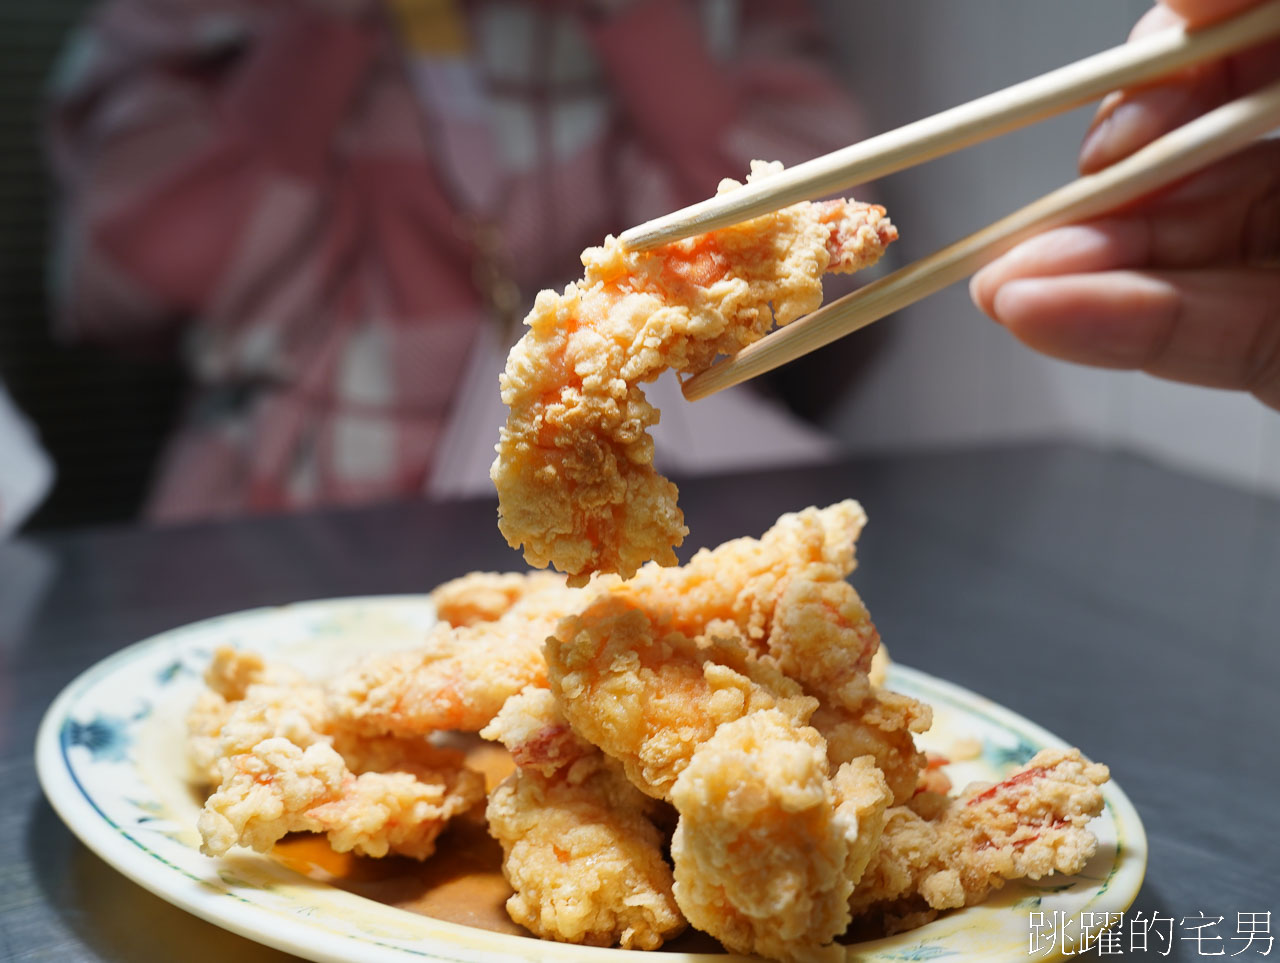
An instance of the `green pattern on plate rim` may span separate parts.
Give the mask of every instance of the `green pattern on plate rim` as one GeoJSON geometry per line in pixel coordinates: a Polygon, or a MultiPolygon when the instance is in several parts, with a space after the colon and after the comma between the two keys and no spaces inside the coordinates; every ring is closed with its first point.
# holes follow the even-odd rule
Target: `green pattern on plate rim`
{"type": "MultiPolygon", "coordinates": [[[[401,911],[307,879],[256,853],[237,853],[216,861],[200,855],[194,824],[200,806],[190,789],[182,745],[183,715],[200,687],[201,673],[216,645],[231,644],[304,666],[333,665],[353,650],[412,645],[435,621],[430,600],[422,595],[316,601],[221,616],[161,634],[127,648],[86,671],[68,686],[47,712],[37,742],[37,764],[42,785],[59,815],[91,849],[128,877],[193,914],[267,944],[313,960],[382,963],[411,959],[486,961],[495,959],[636,960],[637,953],[550,943],[471,928],[401,911]]],[[[1141,822],[1120,788],[1105,786],[1106,812],[1093,824],[1100,850],[1081,875],[1011,883],[980,906],[949,914],[912,932],[848,948],[849,961],[1026,959],[1029,911],[1119,911],[1133,901],[1145,871],[1146,845],[1141,822]]],[[[949,772],[957,786],[974,779],[997,780],[1042,748],[1064,744],[1048,732],[984,698],[919,672],[894,664],[889,686],[933,705],[936,725],[921,743],[946,754],[957,739],[980,740],[979,758],[953,763],[949,772]]],[[[665,961],[727,961],[730,955],[667,953],[665,961]]]]}

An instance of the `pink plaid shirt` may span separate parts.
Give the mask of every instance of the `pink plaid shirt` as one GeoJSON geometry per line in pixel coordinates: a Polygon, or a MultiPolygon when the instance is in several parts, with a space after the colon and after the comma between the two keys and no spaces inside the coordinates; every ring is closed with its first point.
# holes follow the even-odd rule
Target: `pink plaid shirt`
{"type": "Polygon", "coordinates": [[[194,394],[164,458],[149,509],[153,519],[180,519],[368,501],[423,492],[479,327],[491,322],[472,279],[476,255],[462,223],[478,216],[498,229],[523,298],[578,275],[577,253],[607,233],[710,194],[721,176],[743,173],[752,156],[794,162],[852,140],[858,126],[851,105],[813,57],[813,26],[803,5],[785,0],[635,0],[611,17],[590,16],[583,0],[471,0],[454,8],[468,41],[463,58],[410,51],[401,23],[377,2],[344,17],[306,0],[109,0],[72,41],[55,78],[51,145],[63,197],[53,282],[61,329],[70,336],[115,344],[179,341],[193,375],[194,394]]]}

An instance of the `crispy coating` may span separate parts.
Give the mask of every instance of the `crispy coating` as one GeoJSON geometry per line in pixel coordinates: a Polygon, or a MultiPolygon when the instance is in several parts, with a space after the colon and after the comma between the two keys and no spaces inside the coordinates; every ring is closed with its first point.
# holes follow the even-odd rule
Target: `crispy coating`
{"type": "Polygon", "coordinates": [[[437,837],[451,818],[469,810],[483,800],[485,795],[483,775],[467,769],[429,771],[420,769],[416,772],[368,772],[345,778],[341,791],[336,797],[307,811],[305,825],[298,828],[325,833],[331,846],[338,852],[352,851],[372,857],[385,856],[390,852],[421,860],[433,854],[437,837]]]}
{"type": "Polygon", "coordinates": [[[584,766],[581,760],[566,772],[548,777],[533,769],[519,769],[492,792],[486,812],[490,833],[504,846],[504,874],[515,891],[506,904],[510,917],[539,936],[563,942],[653,950],[686,926],[672,895],[672,872],[662,855],[662,836],[645,813],[653,801],[636,790],[617,770],[604,765],[602,757],[596,765],[584,766]]]}
{"type": "Polygon", "coordinates": [[[895,804],[905,803],[916,792],[922,772],[927,768],[926,756],[915,745],[913,734],[927,731],[932,721],[932,708],[907,696],[882,689],[873,688],[871,697],[853,710],[825,704],[816,710],[810,722],[823,736],[827,743],[829,760],[834,766],[870,754],[884,775],[892,792],[895,804]]]}
{"type": "Polygon", "coordinates": [[[505,614],[520,600],[535,594],[560,592],[564,585],[564,578],[553,573],[543,572],[509,573],[473,572],[442,584],[432,591],[431,596],[439,619],[457,628],[497,620],[505,614]]]}
{"type": "MultiPolygon", "coordinates": [[[[742,538],[697,553],[686,566],[670,569],[648,564],[629,582],[602,580],[592,605],[557,628],[546,649],[552,687],[577,732],[623,762],[628,774],[644,791],[662,797],[699,742],[705,741],[719,724],[786,698],[798,723],[806,722],[816,701],[796,702],[797,682],[835,707],[861,707],[872,694],[868,673],[879,639],[863,604],[842,576],[855,567],[854,546],[866,518],[860,506],[852,500],[783,516],[760,539],[742,538]]],[[[909,798],[919,768],[910,732],[864,740],[864,750],[835,759],[841,763],[865,752],[876,752],[887,761],[895,750],[906,773],[895,777],[895,790],[909,798]]],[[[875,718],[866,725],[893,729],[883,718],[875,718]]],[[[861,719],[845,709],[851,727],[861,719]]]]}
{"type": "Polygon", "coordinates": [[[687,565],[669,569],[650,564],[641,569],[629,584],[652,605],[661,605],[681,631],[691,635],[723,632],[722,623],[730,623],[755,653],[827,703],[854,708],[870,694],[868,675],[880,638],[860,597],[844,578],[856,568],[855,544],[867,518],[857,501],[846,500],[822,509],[810,508],[781,516],[760,538],[738,538],[696,553],[687,565]]]}
{"type": "Polygon", "coordinates": [[[880,846],[880,840],[889,808],[892,804],[892,793],[883,774],[870,756],[861,756],[837,766],[833,782],[839,816],[856,827],[856,835],[848,839],[849,849],[844,873],[853,886],[860,880],[880,846]]]}
{"type": "Polygon", "coordinates": [[[551,776],[582,758],[596,756],[599,751],[572,730],[553,693],[546,689],[531,686],[509,698],[500,711],[480,733],[483,738],[501,743],[508,751],[517,767],[551,776]]]}
{"type": "Polygon", "coordinates": [[[256,654],[223,647],[216,651],[205,679],[212,688],[201,691],[188,714],[188,752],[194,766],[207,783],[217,785],[221,779],[218,764],[223,757],[247,751],[266,738],[282,737],[303,748],[322,741],[331,744],[354,773],[429,770],[461,766],[460,753],[438,747],[421,737],[367,736],[351,729],[331,713],[323,688],[286,665],[265,662],[256,654]],[[239,680],[234,684],[227,684],[228,679],[239,680]]]}
{"type": "Polygon", "coordinates": [[[230,717],[232,704],[216,692],[206,689],[200,692],[186,716],[187,735],[187,755],[192,767],[202,781],[210,784],[218,782],[217,762],[221,754],[220,734],[222,727],[230,717]]]}
{"type": "Polygon", "coordinates": [[[546,686],[546,668],[542,653],[543,640],[551,634],[560,618],[582,605],[582,594],[549,577],[539,578],[497,618],[456,627],[442,623],[434,627],[425,643],[417,648],[369,657],[329,682],[330,707],[338,718],[362,733],[420,736],[436,731],[480,731],[508,699],[528,685],[546,686]]]}
{"type": "Polygon", "coordinates": [[[879,848],[856,887],[850,902],[855,915],[876,907],[918,897],[934,911],[974,904],[1008,880],[1026,877],[1036,879],[1055,871],[1069,874],[1079,872],[1096,850],[1096,839],[1084,826],[1103,810],[1103,798],[1099,787],[1109,779],[1107,767],[1086,761],[1077,749],[1045,749],[1000,784],[971,784],[954,801],[926,794],[906,806],[894,806],[889,812],[879,848]]]}
{"type": "Polygon", "coordinates": [[[577,734],[622,763],[628,777],[645,793],[667,799],[670,788],[698,745],[710,738],[720,725],[756,711],[777,708],[802,725],[816,708],[816,700],[804,695],[799,685],[767,666],[751,659],[743,646],[730,635],[692,638],[673,628],[665,613],[648,605],[623,584],[602,593],[578,615],[564,619],[546,645],[550,687],[577,734]]]}
{"type": "Polygon", "coordinates": [[[887,648],[882,641],[874,653],[868,672],[869,680],[874,688],[881,688],[886,685],[891,661],[887,648]]]}
{"type": "Polygon", "coordinates": [[[208,689],[229,701],[242,700],[251,685],[268,685],[284,687],[294,687],[306,684],[306,676],[291,667],[278,663],[268,663],[258,654],[223,645],[216,649],[203,677],[208,689]]]}
{"type": "Polygon", "coordinates": [[[216,788],[205,804],[198,825],[206,855],[221,855],[237,844],[264,851],[289,831],[325,832],[335,849],[379,856],[392,852],[423,859],[434,849],[435,838],[452,815],[474,806],[483,796],[483,778],[463,768],[461,753],[432,746],[423,739],[367,738],[346,728],[330,714],[323,690],[289,667],[264,662],[258,655],[225,648],[216,651],[205,680],[213,687],[201,693],[188,717],[190,753],[197,768],[216,788]]]}
{"type": "Polygon", "coordinates": [[[658,803],[638,791],[602,753],[573,734],[550,691],[530,688],[512,698],[481,735],[504,743],[519,768],[491,794],[486,814],[490,832],[504,849],[503,873],[515,891],[506,904],[510,918],[542,937],[564,942],[653,950],[686,926],[672,895],[672,872],[662,855],[662,837],[649,817],[658,803]]]}
{"type": "Polygon", "coordinates": [[[483,778],[473,771],[457,770],[352,774],[341,756],[325,741],[316,741],[304,748],[284,738],[271,737],[245,751],[226,755],[218,762],[222,782],[206,801],[197,825],[203,840],[201,851],[210,856],[221,855],[237,844],[265,852],[289,831],[324,832],[335,850],[382,857],[390,851],[422,860],[434,851],[435,839],[451,817],[474,806],[484,795],[483,778]]]}
{"type": "Polygon", "coordinates": [[[356,774],[402,772],[413,774],[463,768],[465,755],[460,749],[435,745],[425,737],[368,736],[340,726],[328,735],[330,743],[343,758],[348,768],[356,774]]]}
{"type": "Polygon", "coordinates": [[[341,758],[326,742],[316,742],[304,749],[285,738],[273,737],[260,741],[248,751],[219,759],[221,785],[206,801],[197,825],[203,840],[200,852],[212,856],[222,855],[238,844],[265,852],[289,831],[306,828],[303,815],[311,808],[338,796],[348,770],[341,758]]]}
{"type": "Polygon", "coordinates": [[[859,707],[871,693],[869,673],[873,656],[880,644],[879,635],[861,598],[835,567],[820,562],[806,567],[786,582],[776,607],[772,626],[765,640],[766,658],[790,677],[800,682],[827,705],[852,709],[859,707]]]}
{"type": "Polygon", "coordinates": [[[205,782],[216,785],[220,780],[218,761],[230,752],[240,751],[272,736],[284,737],[304,747],[324,738],[329,729],[328,711],[321,691],[289,666],[266,662],[256,654],[223,646],[216,649],[204,677],[208,688],[201,692],[187,715],[188,755],[196,771],[205,782]]]}
{"type": "MultiPolygon", "coordinates": [[[[570,584],[583,585],[594,572],[614,572],[628,579],[645,560],[674,566],[674,550],[687,533],[674,485],[655,471],[650,428],[660,416],[639,387],[669,368],[685,374],[706,368],[717,355],[730,353],[819,306],[822,296],[821,279],[825,271],[852,271],[874,262],[897,234],[880,207],[835,200],[821,204],[803,203],[648,253],[628,251],[613,237],[583,253],[584,278],[561,292],[541,291],[525,323],[530,329],[510,353],[499,387],[510,410],[491,472],[499,497],[499,528],[513,548],[523,545],[526,561],[539,568],[552,564],[569,575],[570,584]]],[[[768,175],[781,166],[753,164],[752,178],[768,175]]],[[[741,186],[726,180],[721,191],[741,186]]]]}
{"type": "Polygon", "coordinates": [[[849,894],[872,853],[890,796],[880,772],[866,759],[842,768],[838,777],[844,791],[843,800],[829,776],[825,747],[818,733],[773,709],[723,724],[697,751],[672,788],[672,799],[681,817],[672,842],[676,901],[691,923],[719,939],[730,950],[785,960],[813,959],[849,924],[849,894]]]}
{"type": "Polygon", "coordinates": [[[788,582],[800,572],[816,565],[828,566],[846,576],[856,568],[855,544],[867,520],[860,503],[850,499],[820,509],[813,507],[780,516],[762,536],[731,539],[714,548],[701,548],[685,565],[670,569],[648,564],[629,582],[633,590],[669,613],[674,625],[688,635],[700,634],[709,623],[730,622],[755,647],[764,652],[764,641],[771,629],[777,604],[788,582]]]}

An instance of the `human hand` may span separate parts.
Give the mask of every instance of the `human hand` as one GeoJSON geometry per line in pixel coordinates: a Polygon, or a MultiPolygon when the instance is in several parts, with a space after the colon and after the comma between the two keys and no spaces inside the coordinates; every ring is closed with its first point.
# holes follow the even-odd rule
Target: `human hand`
{"type": "MultiPolygon", "coordinates": [[[[1176,186],[1100,220],[1049,231],[1022,244],[975,275],[970,290],[976,304],[1026,344],[1050,356],[1094,366],[1140,370],[1172,380],[1249,391],[1271,407],[1280,409],[1280,141],[1267,139],[1176,186]]],[[[1195,117],[1280,77],[1280,43],[1274,42],[1229,59],[1187,70],[1158,84],[1111,94],[1103,101],[1082,146],[1079,163],[1083,174],[1105,167],[1195,117]]],[[[1252,5],[1257,0],[1163,0],[1136,24],[1131,39],[1183,22],[1197,27],[1252,5]]]]}

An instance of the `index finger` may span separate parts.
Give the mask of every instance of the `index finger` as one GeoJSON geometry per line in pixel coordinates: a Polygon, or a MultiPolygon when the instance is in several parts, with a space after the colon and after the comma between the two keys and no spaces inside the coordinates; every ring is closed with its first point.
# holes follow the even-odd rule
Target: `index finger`
{"type": "MultiPolygon", "coordinates": [[[[1082,145],[1079,164],[1082,173],[1089,173],[1110,165],[1175,128],[1235,97],[1253,90],[1280,75],[1280,41],[1272,41],[1220,61],[1197,65],[1157,82],[1108,94],[1101,104],[1082,145]]],[[[1194,26],[1205,26],[1205,17],[1215,15],[1220,18],[1259,4],[1260,0],[1161,0],[1140,19],[1131,34],[1131,41],[1191,20],[1185,18],[1196,15],[1202,19],[1194,26]]]]}
{"type": "Polygon", "coordinates": [[[1163,4],[1183,18],[1190,27],[1195,28],[1201,27],[1231,16],[1249,7],[1257,5],[1261,0],[1162,0],[1163,4]]]}

